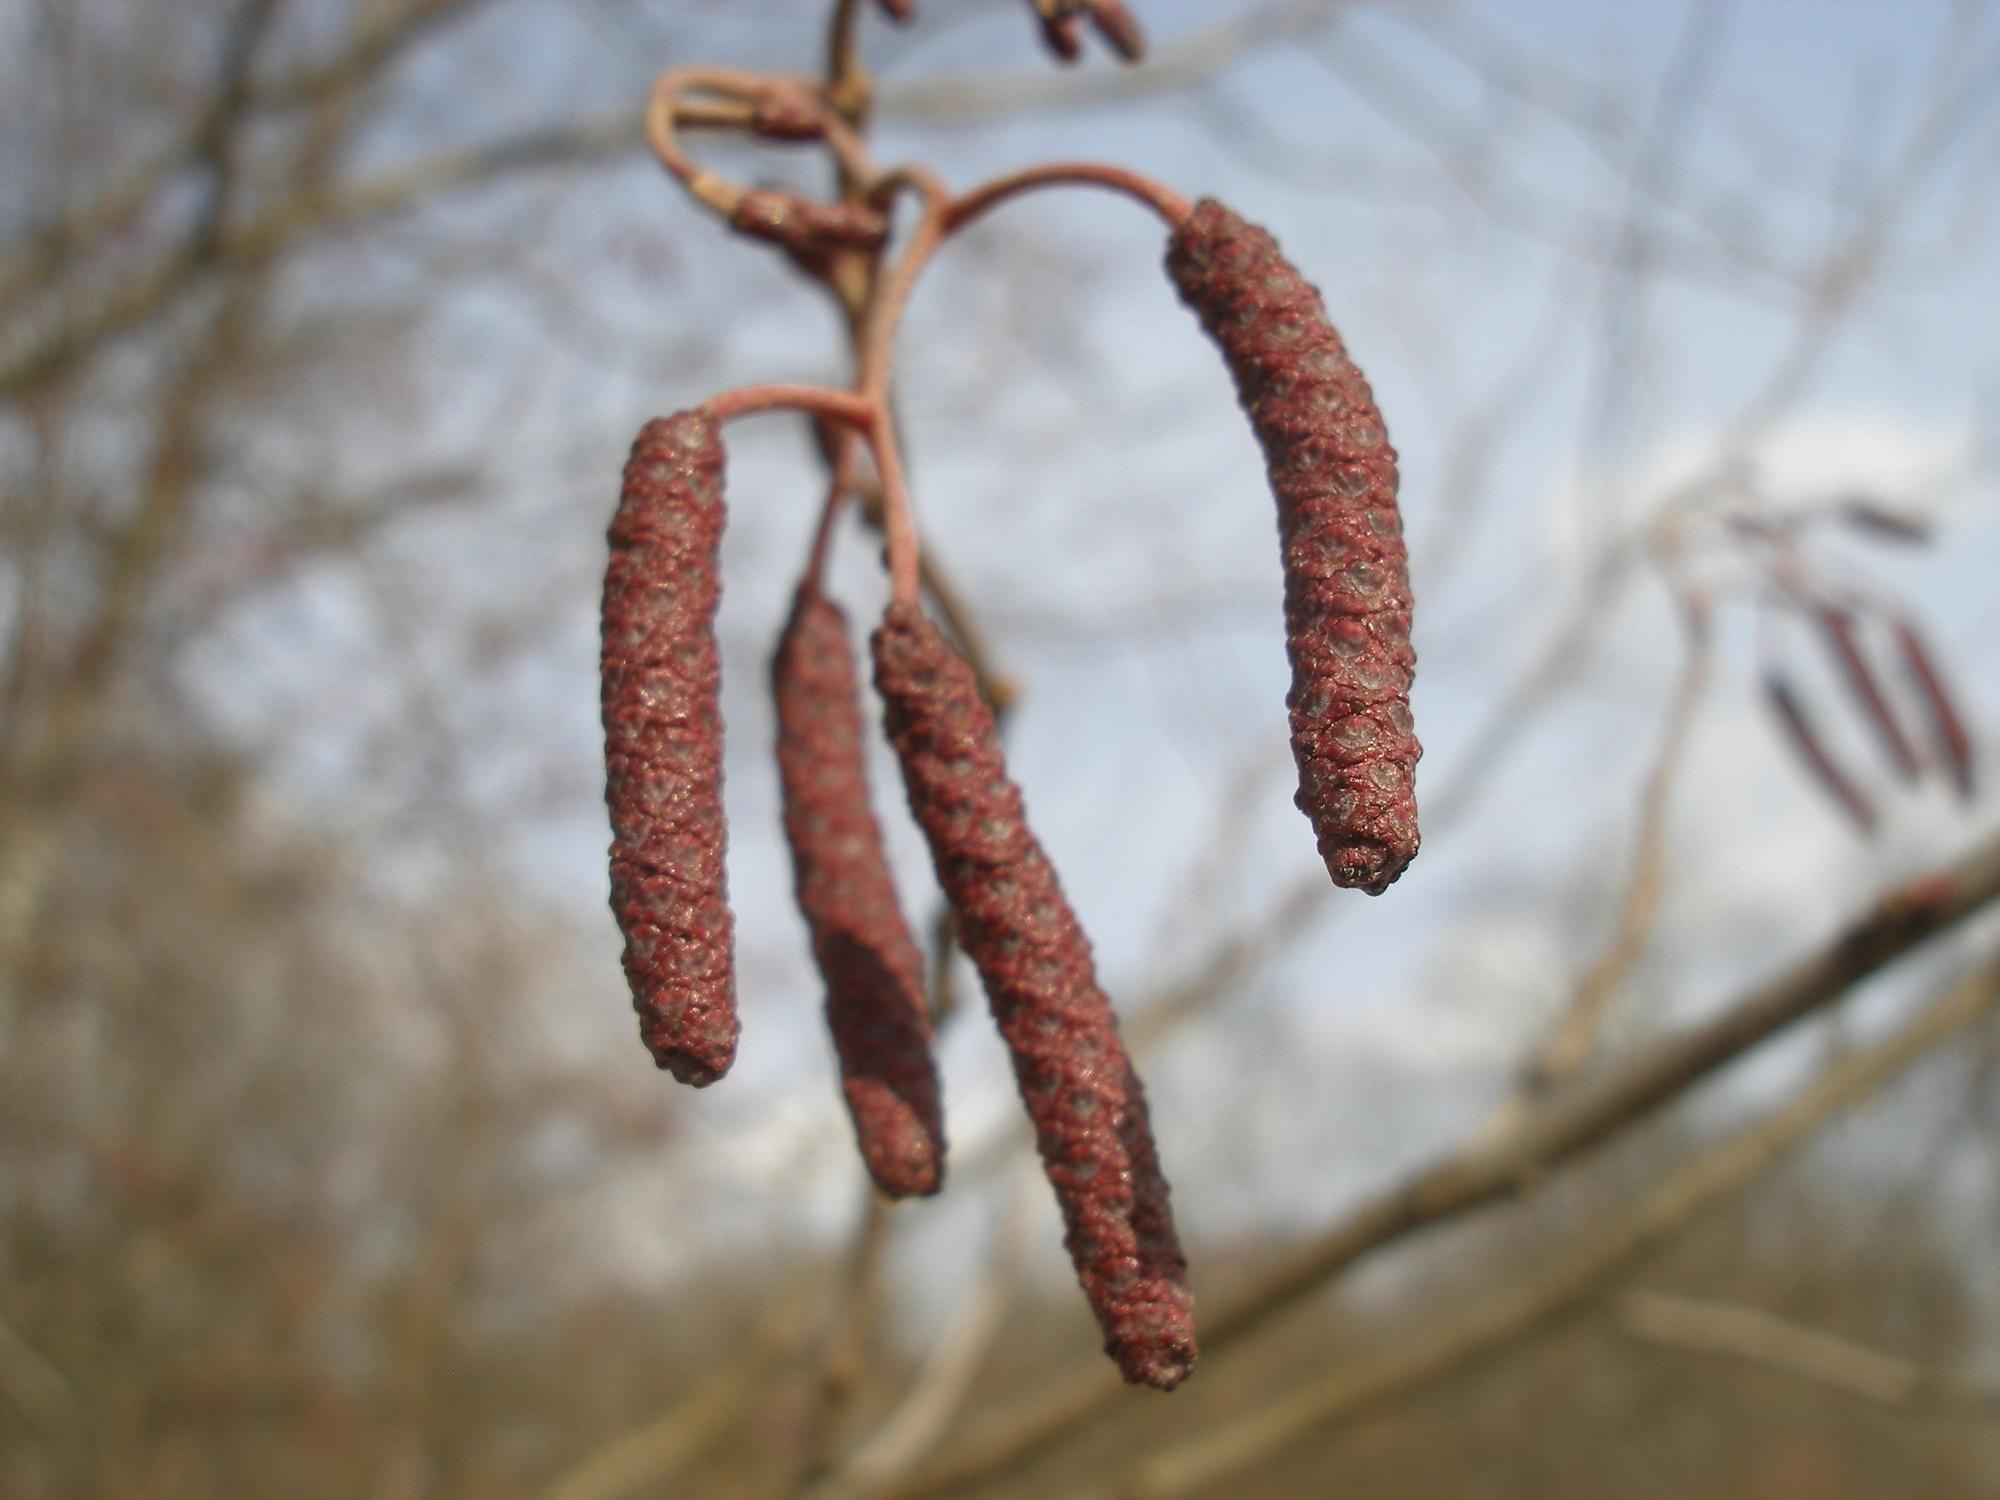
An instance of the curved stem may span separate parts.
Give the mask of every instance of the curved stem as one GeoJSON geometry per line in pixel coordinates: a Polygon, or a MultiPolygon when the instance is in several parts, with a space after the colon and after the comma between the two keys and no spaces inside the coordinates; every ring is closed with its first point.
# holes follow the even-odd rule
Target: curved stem
{"type": "Polygon", "coordinates": [[[887,550],[893,603],[916,604],[920,597],[921,571],[919,544],[897,444],[886,421],[869,433],[883,495],[883,529],[887,550]]]}
{"type": "MultiPolygon", "coordinates": [[[[669,172],[686,188],[690,195],[726,218],[733,212],[744,192],[738,185],[697,165],[682,149],[677,134],[677,115],[682,105],[681,95],[690,89],[741,97],[745,91],[731,86],[730,77],[709,69],[690,68],[669,70],[657,79],[648,97],[644,129],[650,147],[669,172]]],[[[734,75],[737,81],[752,75],[734,75]]]]}
{"type": "Polygon", "coordinates": [[[862,0],[836,0],[828,32],[826,76],[828,95],[835,108],[851,121],[863,120],[867,114],[871,90],[858,39],[862,0]]]}
{"type": "Polygon", "coordinates": [[[878,425],[879,405],[860,394],[816,385],[774,383],[740,387],[720,394],[701,403],[718,423],[772,410],[796,410],[834,420],[869,434],[878,425]]]}
{"type": "Polygon", "coordinates": [[[915,604],[920,596],[921,570],[917,534],[892,423],[887,420],[887,395],[896,335],[910,295],[921,272],[942,241],[950,197],[941,181],[924,169],[902,169],[883,181],[886,188],[905,183],[916,187],[925,200],[925,209],[905,251],[878,283],[862,324],[857,388],[882,416],[869,433],[882,488],[884,532],[894,601],[915,604]]]}
{"type": "Polygon", "coordinates": [[[885,191],[900,185],[913,185],[925,200],[924,212],[902,256],[880,280],[863,321],[858,385],[862,393],[879,400],[885,398],[897,331],[917,279],[943,240],[951,204],[950,194],[941,181],[925,168],[902,168],[882,179],[885,191]]]}
{"type": "Polygon", "coordinates": [[[644,128],[650,147],[667,170],[699,201],[726,219],[733,214],[747,190],[739,184],[694,162],[680,143],[679,126],[690,123],[752,127],[759,102],[781,95],[812,110],[818,117],[824,140],[844,172],[857,182],[870,185],[881,176],[856,131],[813,82],[739,70],[700,67],[669,70],[657,79],[648,97],[644,128]],[[727,103],[719,113],[712,103],[686,99],[690,92],[718,97],[727,103]]]}
{"type": "Polygon", "coordinates": [[[1123,194],[1151,209],[1171,228],[1176,228],[1192,209],[1187,200],[1155,180],[1125,169],[1089,162],[1053,163],[1000,177],[971,190],[950,203],[943,231],[954,233],[1007,200],[1030,191],[1057,186],[1088,186],[1123,194]]]}
{"type": "Polygon", "coordinates": [[[843,431],[833,435],[834,453],[830,460],[831,474],[829,488],[815,533],[802,586],[815,594],[819,592],[837,523],[851,490],[852,478],[852,439],[849,433],[843,431]]]}

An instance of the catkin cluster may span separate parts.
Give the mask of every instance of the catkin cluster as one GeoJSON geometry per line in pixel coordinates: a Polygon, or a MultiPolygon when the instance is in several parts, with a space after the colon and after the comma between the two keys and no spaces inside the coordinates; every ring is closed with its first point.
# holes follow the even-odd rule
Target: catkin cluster
{"type": "MultiPolygon", "coordinates": [[[[980,975],[1065,1224],[1065,1242],[1110,1354],[1128,1380],[1170,1390],[1196,1360],[1193,1302],[1143,1090],[1096,972],[1090,945],[1026,816],[973,670],[923,612],[906,580],[871,638],[875,683],[908,798],[965,952],[980,975]]],[[[1334,881],[1379,894],[1416,853],[1409,591],[1394,458],[1370,393],[1309,287],[1266,234],[1210,201],[1177,223],[1166,262],[1178,289],[1222,348],[1267,458],[1282,540],[1292,735],[1304,808],[1334,881]]],[[[724,853],[715,617],[724,460],[712,411],[701,408],[649,424],[634,448],[612,529],[603,618],[603,697],[612,842],[612,897],[642,1034],[660,1065],[691,1084],[710,1083],[729,1067],[737,1037],[724,853]]],[[[859,1149],[877,1188],[892,1198],[935,1193],[944,1173],[945,1138],[921,955],[902,914],[868,793],[861,695],[845,617],[817,582],[825,530],[771,662],[784,821],[798,900],[824,987],[824,1011],[859,1149]]],[[[1116,40],[1121,7],[1036,0],[1044,16],[1066,31],[1085,13],[1116,40]]],[[[756,232],[783,240],[799,215],[791,203],[755,200],[756,232]]]]}

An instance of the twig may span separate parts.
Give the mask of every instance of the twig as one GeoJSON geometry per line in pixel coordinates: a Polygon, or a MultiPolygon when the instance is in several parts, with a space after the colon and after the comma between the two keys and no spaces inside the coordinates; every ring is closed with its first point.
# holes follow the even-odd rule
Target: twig
{"type": "Polygon", "coordinates": [[[962,1402],[991,1343],[1003,1327],[1006,1310],[1015,1293],[1027,1256],[1030,1200],[1018,1181],[1005,1204],[992,1255],[912,1380],[903,1399],[824,1486],[811,1492],[812,1500],[837,1500],[865,1492],[913,1469],[933,1447],[962,1402]]]}
{"type": "Polygon", "coordinates": [[[879,1297],[881,1267],[890,1226],[886,1202],[869,1186],[841,1282],[833,1301],[833,1314],[808,1393],[801,1466],[793,1492],[804,1494],[829,1471],[840,1443],[840,1425],[865,1369],[879,1297]]]}
{"type": "Polygon", "coordinates": [[[25,235],[25,244],[0,262],[0,309],[8,309],[16,295],[33,286],[75,252],[121,226],[213,142],[224,113],[246,105],[258,109],[286,109],[335,95],[377,70],[438,23],[487,0],[418,0],[360,25],[347,47],[334,57],[262,83],[245,76],[239,98],[218,94],[184,133],[134,173],[100,195],[90,205],[25,235]]]}
{"type": "Polygon", "coordinates": [[[1782,1318],[1761,1309],[1649,1291],[1633,1291],[1617,1300],[1617,1320],[1621,1330],[1636,1341],[1682,1352],[1726,1358],[1784,1374],[1879,1405],[1906,1410],[1916,1408],[2000,1412],[2000,1388],[1948,1377],[1906,1358],[1782,1318]]]}
{"type": "Polygon", "coordinates": [[[542,1500],[616,1500],[646,1492],[674,1476],[728,1425],[735,1415],[767,1386],[771,1367],[786,1353],[795,1338],[807,1304],[808,1286],[802,1285],[780,1299],[751,1334],[747,1349],[733,1362],[709,1377],[694,1394],[659,1418],[632,1429],[571,1467],[542,1493],[542,1500]]]}
{"type": "Polygon", "coordinates": [[[1711,656],[1704,605],[1695,597],[1682,599],[1687,638],[1685,655],[1641,799],[1639,825],[1629,872],[1612,936],[1576,984],[1558,1022],[1525,1072],[1516,1095],[1499,1111],[1491,1128],[1497,1135],[1516,1125],[1535,1101],[1553,1092],[1587,1062],[1608,1006],[1644,949],[1659,908],[1664,882],[1668,819],[1676,776],[1684,762],[1697,711],[1707,685],[1711,656]]]}

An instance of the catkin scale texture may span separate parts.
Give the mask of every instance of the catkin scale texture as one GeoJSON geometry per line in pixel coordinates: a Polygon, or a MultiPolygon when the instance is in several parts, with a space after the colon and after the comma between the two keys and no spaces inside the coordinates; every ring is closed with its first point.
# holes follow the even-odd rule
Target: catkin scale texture
{"type": "Polygon", "coordinates": [[[1399,509],[1396,460],[1370,389],[1327,318],[1318,293],[1283,256],[1271,236],[1212,200],[1202,200],[1176,228],[1167,254],[1168,275],[1222,350],[1265,456],[1277,507],[1285,586],[1285,616],[1293,682],[1287,701],[1300,784],[1296,800],[1311,822],[1333,881],[1379,895],[1416,854],[1419,840],[1412,774],[1421,752],[1410,715],[1409,692],[1415,659],[1410,641],[1411,600],[1399,509]]]}
{"type": "Polygon", "coordinates": [[[941,1183],[945,1147],[938,1085],[923,980],[923,959],[902,915],[868,795],[859,689],[845,617],[837,606],[809,585],[800,588],[772,664],[785,830],[793,859],[796,894],[826,991],[825,1012],[841,1070],[842,1089],[864,1161],[879,1190],[893,1198],[936,1193],[941,1183]]]}
{"type": "Polygon", "coordinates": [[[1091,950],[1045,854],[1028,827],[1019,792],[1007,776],[992,713],[979,695],[972,671],[918,608],[893,604],[873,639],[875,678],[914,816],[926,836],[938,877],[958,919],[960,944],[980,974],[1066,1225],[1066,1244],[1111,1355],[1128,1379],[1168,1390],[1185,1378],[1195,1358],[1192,1305],[1142,1088],[1123,1047],[1109,1001],[1096,981],[1091,950]]]}
{"type": "Polygon", "coordinates": [[[714,620],[719,598],[718,552],[724,521],[722,448],[714,419],[698,409],[655,420],[642,429],[625,470],[621,498],[609,530],[610,556],[603,589],[601,682],[607,770],[606,797],[613,834],[610,852],[611,905],[625,940],[623,961],[644,1041],[658,1065],[686,1083],[701,1087],[723,1076],[733,1060],[739,1030],[735,1001],[732,918],[726,894],[719,666],[714,620]]]}

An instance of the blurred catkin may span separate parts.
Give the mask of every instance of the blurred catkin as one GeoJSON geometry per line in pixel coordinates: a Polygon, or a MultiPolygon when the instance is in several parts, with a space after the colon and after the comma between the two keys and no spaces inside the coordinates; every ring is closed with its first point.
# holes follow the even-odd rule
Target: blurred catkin
{"type": "Polygon", "coordinates": [[[924,986],[922,957],[901,912],[868,794],[859,688],[844,614],[809,582],[800,588],[772,664],[785,832],[793,858],[795,890],[825,987],[825,1014],[840,1065],[843,1092],[864,1162],[880,1191],[893,1198],[935,1193],[943,1180],[944,1134],[924,986]]]}
{"type": "Polygon", "coordinates": [[[1878,816],[1873,802],[1837,763],[1816,725],[1788,681],[1775,673],[1766,673],[1763,684],[1764,695],[1786,739],[1814,779],[1861,831],[1872,831],[1878,816]]]}
{"type": "Polygon", "coordinates": [[[1964,718],[1933,654],[1913,620],[1904,617],[1893,622],[1900,661],[1907,678],[1920,697],[1929,716],[1934,743],[1960,798],[1970,801],[1976,793],[1973,743],[1964,718]]]}
{"type": "Polygon", "coordinates": [[[1841,607],[1823,606],[1814,611],[1819,627],[1854,700],[1873,729],[1900,775],[1907,781],[1920,775],[1921,763],[1864,650],[1854,616],[1841,607]]]}
{"type": "Polygon", "coordinates": [[[719,664],[713,621],[719,600],[718,551],[724,522],[723,453],[716,423],[697,408],[651,422],[641,432],[625,469],[621,499],[609,530],[610,554],[603,591],[601,672],[611,843],[611,904],[625,939],[623,961],[645,1043],[660,1067],[695,1087],[714,1082],[730,1068],[738,1038],[733,961],[733,922],[726,895],[719,664]]]}
{"type": "Polygon", "coordinates": [[[1066,1243],[1082,1286],[1106,1336],[1106,1349],[1129,1380],[1168,1390],[1187,1377],[1195,1357],[1191,1299],[1141,1086],[1120,1040],[1114,1013],[1095,976],[1091,949],[1044,853],[1028,827],[1019,792],[1007,775],[992,713],[977,691],[974,674],[918,607],[896,603],[873,637],[875,678],[913,812],[929,843],[937,875],[958,919],[960,944],[980,974],[1066,1224],[1066,1243]]]}
{"type": "Polygon", "coordinates": [[[1419,755],[1408,698],[1414,666],[1407,560],[1398,507],[1396,458],[1367,382],[1348,356],[1313,287],[1286,261],[1272,237],[1212,200],[1202,200],[1175,230],[1166,265],[1181,295],[1222,349],[1265,456],[1277,507],[1284,573],[1287,641],[1294,679],[1287,703],[1300,782],[1296,801],[1311,822],[1333,881],[1378,894],[1397,878],[1417,852],[1419,837],[1412,775],[1419,755]]]}

